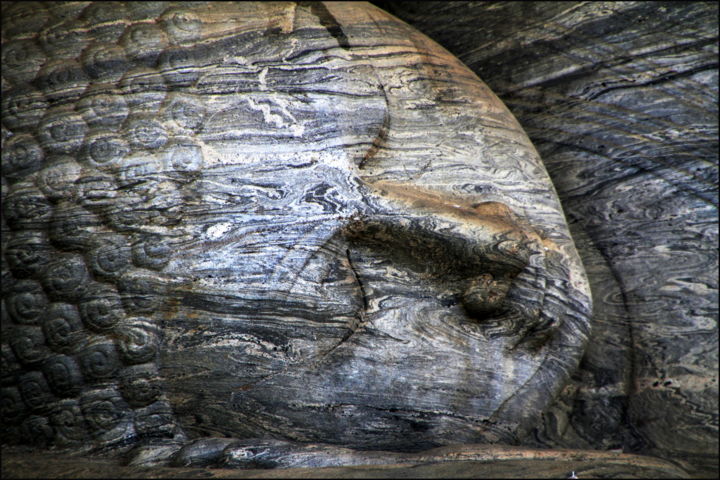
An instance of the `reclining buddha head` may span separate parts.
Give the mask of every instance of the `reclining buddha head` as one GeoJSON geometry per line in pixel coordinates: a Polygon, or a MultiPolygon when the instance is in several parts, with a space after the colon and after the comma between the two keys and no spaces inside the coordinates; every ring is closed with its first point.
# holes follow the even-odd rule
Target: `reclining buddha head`
{"type": "MultiPolygon", "coordinates": [[[[26,175],[7,176],[5,218],[10,231],[6,259],[21,288],[37,290],[50,306],[37,325],[16,324],[15,338],[44,334],[50,360],[61,354],[77,373],[73,399],[86,419],[105,401],[113,411],[110,421],[89,421],[93,436],[107,442],[154,429],[136,419],[155,415],[195,436],[270,437],[371,449],[412,449],[462,442],[512,442],[530,428],[578,363],[589,331],[590,292],[554,189],[534,148],[512,115],[478,78],[442,48],[382,11],[363,4],[219,3],[164,13],[160,22],[130,24],[103,61],[86,52],[77,62],[75,83],[86,82],[76,93],[57,85],[34,131],[17,133],[9,142],[32,141],[44,160],[26,175]],[[53,345],[52,322],[57,316],[80,332],[71,346],[53,345]],[[23,267],[27,258],[14,251],[54,252],[35,270],[23,267]],[[179,27],[171,20],[180,13],[188,20],[179,27]]],[[[22,364],[33,365],[23,354],[23,342],[11,346],[22,364]]]]}

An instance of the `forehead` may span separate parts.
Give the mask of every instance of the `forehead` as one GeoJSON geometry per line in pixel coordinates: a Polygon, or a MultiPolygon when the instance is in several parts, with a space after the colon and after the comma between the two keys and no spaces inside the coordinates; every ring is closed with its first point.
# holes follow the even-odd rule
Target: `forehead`
{"type": "MultiPolygon", "coordinates": [[[[270,171],[278,180],[315,171],[321,165],[347,171],[349,177],[410,182],[438,190],[488,200],[502,196],[515,208],[532,201],[546,207],[545,215],[557,210],[551,196],[536,193],[546,191],[547,180],[532,149],[512,117],[474,75],[407,27],[369,10],[351,5],[336,9],[333,5],[302,6],[292,2],[240,3],[167,9],[124,5],[127,24],[119,35],[97,28],[71,39],[85,49],[77,59],[46,64],[37,75],[50,106],[36,101],[37,91],[15,93],[9,97],[31,99],[40,106],[32,111],[42,114],[38,140],[52,155],[80,151],[79,158],[88,175],[100,171],[135,180],[136,175],[182,169],[200,171],[203,177],[242,178],[248,184],[270,171]],[[117,46],[96,52],[91,37],[115,39],[117,46]],[[522,196],[514,193],[522,184],[522,196]]],[[[88,8],[67,30],[81,32],[82,22],[102,21],[103,11],[88,8]]],[[[193,190],[213,190],[214,182],[193,184],[193,190]]],[[[288,188],[300,189],[303,182],[282,180],[288,188]]],[[[196,175],[182,181],[196,181],[196,175]]]]}
{"type": "MultiPolygon", "coordinates": [[[[362,8],[343,30],[343,42],[316,10],[284,4],[272,4],[262,13],[267,20],[261,27],[241,14],[247,6],[237,6],[239,18],[204,16],[205,43],[185,49],[179,67],[157,73],[175,92],[165,99],[163,110],[176,124],[186,116],[204,115],[195,138],[203,150],[203,178],[249,184],[260,182],[259,188],[282,183],[284,190],[301,194],[304,187],[313,189],[311,197],[318,198],[322,183],[332,183],[336,190],[353,196],[354,182],[386,180],[416,185],[477,201],[502,200],[515,209],[530,216],[543,217],[542,223],[561,221],[557,202],[548,188],[549,182],[537,156],[517,123],[491,92],[476,77],[448,55],[424,44],[424,39],[399,23],[372,17],[362,8]],[[181,76],[183,60],[188,65],[205,64],[189,81],[181,76]],[[528,202],[537,206],[526,212],[528,202]]],[[[218,184],[209,181],[197,186],[202,192],[218,184]]],[[[351,8],[338,11],[345,16],[351,8]]]]}

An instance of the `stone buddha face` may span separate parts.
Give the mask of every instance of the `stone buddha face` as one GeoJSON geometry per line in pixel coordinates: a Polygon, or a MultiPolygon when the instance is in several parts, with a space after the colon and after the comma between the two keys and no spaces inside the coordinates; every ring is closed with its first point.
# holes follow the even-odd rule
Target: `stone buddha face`
{"type": "Polygon", "coordinates": [[[273,35],[255,51],[242,51],[246,64],[220,65],[199,83],[205,109],[217,113],[205,120],[201,133],[203,165],[192,188],[195,201],[187,203],[183,226],[191,240],[170,248],[177,252],[163,272],[180,284],[172,293],[178,309],[163,322],[166,342],[161,355],[161,371],[180,417],[204,434],[276,435],[303,441],[327,441],[367,448],[408,448],[464,441],[509,441],[530,411],[539,411],[579,356],[587,325],[587,288],[552,187],[535,152],[517,123],[488,89],[445,52],[375,10],[353,19],[345,32],[350,48],[321,28],[304,32],[297,21],[315,25],[317,12],[297,8],[295,33],[273,35]],[[382,26],[372,26],[370,15],[382,26]]]}
{"type": "MultiPolygon", "coordinates": [[[[11,235],[8,263],[17,277],[31,277],[55,310],[65,309],[66,324],[84,333],[82,345],[64,351],[78,366],[78,405],[99,438],[150,429],[115,412],[147,410],[162,400],[186,432],[198,436],[274,437],[375,449],[414,449],[457,442],[509,442],[531,426],[579,361],[589,328],[589,290],[554,190],[538,156],[517,122],[481,81],[440,47],[376,8],[358,4],[222,4],[164,12],[160,23],[129,25],[105,60],[81,58],[86,84],[76,99],[49,104],[31,139],[47,157],[39,169],[10,182],[5,216],[11,235]],[[39,244],[61,251],[40,271],[23,270],[22,246],[39,244]],[[104,83],[91,67],[105,65],[117,79],[104,83]],[[29,222],[26,203],[42,206],[48,211],[29,222]],[[113,419],[93,414],[103,402],[113,404],[113,419]]],[[[53,337],[50,318],[37,321],[48,342],[53,337]]],[[[15,337],[32,334],[20,324],[15,337]]]]}

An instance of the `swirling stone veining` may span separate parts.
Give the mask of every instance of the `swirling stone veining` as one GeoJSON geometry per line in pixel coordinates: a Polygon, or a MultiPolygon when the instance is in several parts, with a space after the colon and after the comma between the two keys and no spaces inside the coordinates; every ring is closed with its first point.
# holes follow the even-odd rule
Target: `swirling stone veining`
{"type": "Polygon", "coordinates": [[[578,363],[589,333],[590,298],[587,282],[554,191],[535,150],[509,112],[477,77],[431,41],[366,3],[129,3],[101,12],[96,6],[72,3],[37,6],[49,19],[39,28],[28,18],[6,33],[17,58],[25,50],[36,63],[9,62],[3,86],[28,95],[2,123],[12,162],[4,178],[3,245],[8,279],[19,291],[6,296],[3,332],[20,367],[7,380],[11,441],[115,447],[151,439],[183,441],[189,436],[279,437],[296,441],[323,441],[357,448],[413,450],[461,442],[513,442],[526,433],[578,363]],[[39,117],[19,115],[24,104],[43,111],[39,117]],[[27,238],[27,254],[17,244],[27,238]],[[43,248],[57,250],[47,260],[43,248]]]}
{"type": "Polygon", "coordinates": [[[546,413],[544,423],[525,442],[546,447],[619,449],[691,462],[698,477],[718,476],[718,174],[718,6],[714,3],[621,2],[614,5],[576,2],[423,2],[375,2],[440,42],[482,77],[515,114],[538,149],[558,191],[594,293],[593,338],[574,380],[546,413]]]}

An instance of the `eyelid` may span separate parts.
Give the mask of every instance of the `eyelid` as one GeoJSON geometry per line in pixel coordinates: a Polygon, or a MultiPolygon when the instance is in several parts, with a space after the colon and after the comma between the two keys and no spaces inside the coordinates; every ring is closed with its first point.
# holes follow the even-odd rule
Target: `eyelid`
{"type": "Polygon", "coordinates": [[[417,212],[444,217],[453,218],[470,226],[474,225],[495,233],[523,239],[523,241],[536,245],[532,250],[561,252],[560,246],[546,236],[539,233],[537,229],[525,219],[515,213],[510,207],[503,203],[495,201],[470,201],[445,192],[440,192],[412,185],[403,184],[387,181],[379,181],[371,183],[364,182],[374,197],[396,203],[404,204],[408,208],[417,212]]]}
{"type": "Polygon", "coordinates": [[[375,245],[385,250],[394,249],[414,257],[429,268],[431,263],[437,264],[439,268],[452,270],[461,276],[489,272],[500,275],[514,277],[527,266],[532,255],[541,252],[540,237],[529,226],[521,224],[504,204],[488,204],[479,212],[468,205],[464,206],[437,193],[413,187],[384,183],[381,188],[376,188],[374,197],[375,209],[370,213],[358,216],[345,226],[344,233],[349,240],[375,245]]]}
{"type": "Polygon", "coordinates": [[[530,224],[519,216],[509,207],[503,203],[494,201],[477,201],[471,202],[447,193],[434,191],[416,186],[385,181],[379,181],[366,184],[377,203],[384,204],[379,209],[389,211],[395,210],[411,214],[436,216],[453,220],[469,226],[480,226],[489,232],[515,236],[529,240],[539,244],[545,243],[530,224]]]}
{"type": "Polygon", "coordinates": [[[412,185],[402,184],[386,181],[379,181],[368,185],[379,196],[409,204],[414,208],[431,211],[457,215],[467,220],[474,217],[493,218],[496,223],[512,223],[518,218],[511,209],[501,202],[487,201],[469,203],[467,200],[442,192],[438,192],[412,185]]]}

